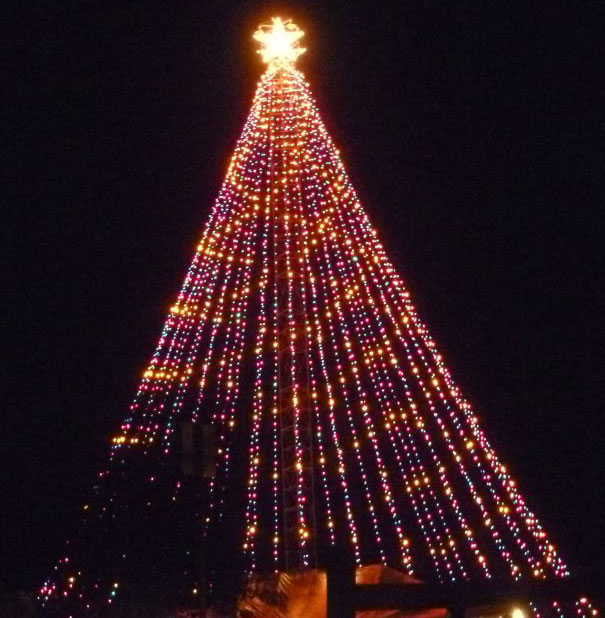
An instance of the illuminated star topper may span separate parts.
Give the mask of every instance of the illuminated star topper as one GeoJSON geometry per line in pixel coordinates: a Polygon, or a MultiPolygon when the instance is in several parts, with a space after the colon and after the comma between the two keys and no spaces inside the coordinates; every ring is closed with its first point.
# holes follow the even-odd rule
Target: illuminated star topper
{"type": "Polygon", "coordinates": [[[289,61],[293,62],[297,59],[299,55],[305,52],[305,48],[298,47],[299,39],[305,34],[290,20],[283,20],[279,17],[274,17],[271,24],[260,25],[254,35],[254,39],[260,42],[262,47],[258,51],[261,55],[264,62],[269,63],[276,61],[289,61]]]}

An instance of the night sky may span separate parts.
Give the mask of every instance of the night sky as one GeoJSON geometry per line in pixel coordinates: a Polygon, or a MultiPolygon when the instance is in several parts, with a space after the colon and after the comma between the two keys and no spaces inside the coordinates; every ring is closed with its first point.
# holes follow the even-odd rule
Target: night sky
{"type": "Polygon", "coordinates": [[[0,571],[3,587],[34,586],[42,580],[76,520],[77,509],[107,451],[108,437],[120,422],[157,339],[166,310],[177,293],[264,68],[250,34],[274,14],[292,17],[306,32],[307,53],[299,60],[356,188],[459,385],[475,405],[492,442],[512,470],[528,500],[576,573],[602,571],[605,546],[602,523],[605,314],[603,216],[604,155],[599,136],[605,109],[599,2],[528,1],[519,3],[410,1],[269,3],[265,2],[36,2],[12,2],[3,12],[10,34],[1,41],[9,53],[8,95],[2,102],[5,150],[0,164],[10,180],[2,195],[2,366],[0,559],[7,563],[0,571]]]}

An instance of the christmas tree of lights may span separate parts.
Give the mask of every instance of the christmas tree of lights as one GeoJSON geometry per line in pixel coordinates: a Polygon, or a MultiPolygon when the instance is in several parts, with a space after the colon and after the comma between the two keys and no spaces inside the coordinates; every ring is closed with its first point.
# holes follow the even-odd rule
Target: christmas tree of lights
{"type": "Polygon", "coordinates": [[[109,460],[83,510],[86,531],[69,543],[53,578],[41,589],[41,599],[70,598],[89,609],[92,597],[114,604],[131,576],[174,571],[184,593],[198,593],[197,547],[236,546],[244,573],[321,567],[322,550],[331,546],[348,547],[358,564],[384,563],[422,579],[449,582],[478,578],[542,578],[567,576],[568,569],[485,434],[471,406],[454,381],[437,346],[415,310],[404,282],[393,266],[352,185],[318,111],[305,78],[296,67],[302,33],[292,22],[277,18],[254,34],[266,66],[225,178],[179,292],[169,311],[157,346],[119,431],[113,436],[109,460]],[[185,477],[180,466],[180,424],[213,427],[217,472],[205,479],[185,477]],[[100,575],[86,573],[92,562],[100,575]]]}

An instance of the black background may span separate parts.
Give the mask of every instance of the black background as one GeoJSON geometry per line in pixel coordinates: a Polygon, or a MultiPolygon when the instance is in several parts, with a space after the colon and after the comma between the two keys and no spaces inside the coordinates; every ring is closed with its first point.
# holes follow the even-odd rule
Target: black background
{"type": "Polygon", "coordinates": [[[3,111],[6,115],[2,170],[10,175],[2,195],[3,265],[1,439],[2,466],[0,532],[3,586],[34,586],[44,577],[74,521],[78,505],[107,449],[107,439],[129,404],[139,374],[153,350],[166,309],[179,288],[205,218],[216,195],[263,67],[250,36],[257,25],[275,14],[293,17],[306,31],[307,53],[299,60],[360,196],[459,383],[475,404],[492,441],[519,480],[523,492],[576,572],[602,571],[605,546],[602,527],[604,370],[603,215],[604,155],[601,128],[605,103],[601,66],[602,8],[598,2],[371,2],[302,2],[290,5],[253,2],[30,2],[4,5],[8,36],[1,37],[9,58],[3,111]]]}

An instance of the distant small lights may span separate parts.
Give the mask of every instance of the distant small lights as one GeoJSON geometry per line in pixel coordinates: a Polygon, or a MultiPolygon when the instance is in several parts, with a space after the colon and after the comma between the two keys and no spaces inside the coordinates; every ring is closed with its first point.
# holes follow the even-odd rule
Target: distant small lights
{"type": "MultiPolygon", "coordinates": [[[[324,125],[303,74],[294,67],[302,32],[290,21],[276,20],[256,33],[268,66],[258,85],[252,107],[180,291],[168,309],[161,336],[124,421],[110,439],[111,466],[99,473],[99,487],[116,469],[126,475],[131,457],[174,457],[179,419],[213,424],[216,434],[216,474],[206,481],[207,509],[198,516],[206,538],[211,538],[224,518],[232,483],[235,435],[246,430],[244,518],[241,546],[249,571],[283,569],[288,548],[300,549],[304,564],[311,566],[313,545],[348,543],[357,563],[395,563],[422,578],[427,566],[439,581],[450,582],[505,573],[512,579],[567,576],[568,569],[485,435],[476,414],[453,380],[430,333],[417,314],[408,291],[388,257],[346,173],[338,151],[324,125]],[[283,520],[285,479],[293,481],[293,523],[287,531],[283,520]],[[304,417],[310,419],[312,449],[306,445],[304,417]],[[291,432],[284,440],[284,414],[292,419],[291,432]]],[[[62,578],[47,582],[39,590],[40,600],[84,594],[83,578],[65,556],[56,567],[62,578]]],[[[162,497],[165,470],[145,475],[149,509],[162,497]]],[[[116,494],[107,502],[85,504],[86,517],[110,517],[115,503],[129,498],[116,494]]],[[[119,602],[120,582],[111,580],[91,587],[108,603],[119,602]]],[[[509,618],[544,618],[546,610],[533,604],[510,608],[509,618]]],[[[598,614],[588,599],[583,598],[564,610],[582,618],[598,614]]],[[[183,490],[180,477],[170,484],[168,500],[178,504],[183,490]]],[[[189,581],[184,593],[198,596],[202,592],[198,582],[189,581]]],[[[548,610],[562,617],[563,606],[555,602],[548,610]]]]}

